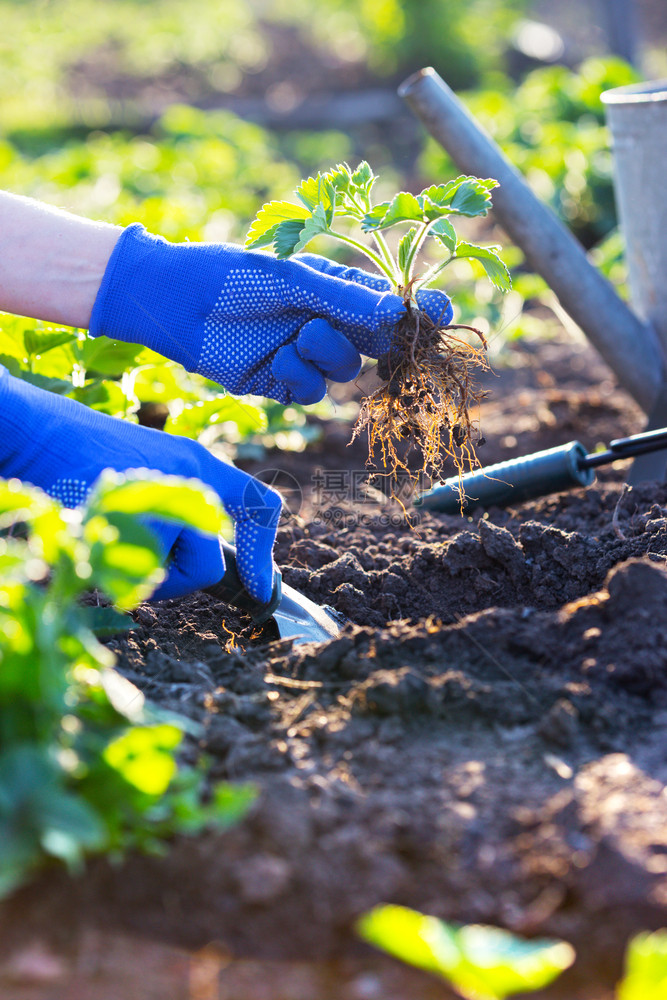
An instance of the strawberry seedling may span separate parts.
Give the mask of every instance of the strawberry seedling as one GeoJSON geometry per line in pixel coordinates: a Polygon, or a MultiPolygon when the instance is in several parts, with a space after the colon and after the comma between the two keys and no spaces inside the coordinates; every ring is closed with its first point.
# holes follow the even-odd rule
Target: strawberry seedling
{"type": "Polygon", "coordinates": [[[392,290],[403,297],[407,311],[395,328],[389,351],[378,359],[377,373],[383,383],[363,399],[353,438],[366,431],[369,442],[369,462],[377,455],[387,473],[395,476],[402,470],[410,474],[403,444],[406,439],[422,453],[421,471],[438,476],[447,455],[453,459],[459,471],[475,464],[476,428],[471,414],[483,395],[474,377],[475,370],[488,367],[485,337],[474,328],[440,321],[418,306],[418,291],[432,285],[454,259],[477,258],[495,286],[503,292],[510,288],[510,276],[495,246],[479,246],[459,239],[451,218],[485,216],[491,206],[491,190],[498,185],[495,180],[466,176],[426,188],[417,195],[400,191],[391,200],[373,203],[372,190],[377,177],[364,161],[353,171],[345,163],[303,181],[295,192],[300,204],[277,200],[263,206],[249,229],[245,247],[255,249],[271,246],[278,258],[287,258],[305,248],[315,236],[328,235],[364,254],[389,282],[392,290]],[[443,259],[419,270],[427,240],[441,252],[443,259]],[[384,232],[400,223],[407,226],[393,255],[384,232]],[[481,344],[469,344],[459,331],[472,330],[481,344]],[[371,236],[373,245],[363,241],[363,233],[371,236]],[[360,227],[361,239],[353,230],[360,227]]]}

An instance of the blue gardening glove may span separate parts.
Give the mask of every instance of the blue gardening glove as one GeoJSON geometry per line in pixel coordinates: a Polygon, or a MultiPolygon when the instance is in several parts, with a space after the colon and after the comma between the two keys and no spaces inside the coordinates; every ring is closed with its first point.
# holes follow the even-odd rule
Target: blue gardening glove
{"type": "MultiPolygon", "coordinates": [[[[247,590],[264,604],[270,600],[273,583],[272,551],[281,507],[280,495],[243,472],[216,459],[199,443],[107,416],[70,399],[47,392],[9,375],[0,365],[0,477],[15,477],[39,487],[70,508],[82,504],[102,470],[109,468],[122,472],[132,469],[144,469],[201,480],[218,494],[226,511],[234,519],[238,571],[247,590]]],[[[159,536],[167,565],[167,577],[152,596],[157,600],[180,596],[218,582],[224,574],[224,562],[218,538],[152,518],[148,524],[159,536]]]]}
{"type": "MultiPolygon", "coordinates": [[[[266,395],[280,402],[314,403],[326,395],[326,378],[346,382],[358,376],[362,354],[377,357],[388,349],[392,332],[405,307],[400,297],[391,293],[388,281],[307,253],[285,261],[233,245],[197,243],[173,244],[146,232],[137,222],[122,232],[111,256],[91,315],[90,334],[144,345],[221,384],[233,393],[266,395]]],[[[451,310],[445,293],[426,292],[425,306],[438,318],[451,310]]]]}

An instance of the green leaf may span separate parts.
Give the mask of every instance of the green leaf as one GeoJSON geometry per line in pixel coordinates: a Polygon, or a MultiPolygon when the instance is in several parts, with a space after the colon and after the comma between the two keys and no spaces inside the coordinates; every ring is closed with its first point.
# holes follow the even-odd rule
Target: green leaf
{"type": "Polygon", "coordinates": [[[385,216],[390,204],[388,200],[377,204],[365,215],[361,223],[361,227],[362,231],[367,232],[377,229],[385,216]]]}
{"type": "Polygon", "coordinates": [[[388,228],[398,223],[408,221],[423,221],[424,211],[422,206],[414,195],[407,192],[399,192],[389,203],[385,212],[378,220],[374,210],[365,216],[361,226],[364,231],[381,230],[388,228]]]}
{"type": "Polygon", "coordinates": [[[21,379],[37,387],[56,394],[63,395],[70,393],[73,387],[71,381],[47,376],[33,372],[22,370],[18,374],[21,379]]]}
{"type": "MultiPolygon", "coordinates": [[[[451,202],[451,210],[470,217],[487,215],[492,203],[489,192],[488,181],[481,181],[476,178],[467,178],[458,188],[451,202]]],[[[496,186],[496,182],[492,182],[492,186],[496,186]]]]}
{"type": "Polygon", "coordinates": [[[371,201],[370,197],[372,189],[377,179],[370,166],[366,161],[362,161],[352,173],[350,185],[350,195],[355,194],[365,207],[371,209],[371,201]]]}
{"type": "Polygon", "coordinates": [[[109,638],[138,627],[136,622],[126,614],[121,613],[112,607],[101,607],[87,606],[80,609],[81,617],[86,627],[90,629],[97,638],[109,638]]]}
{"type": "MultiPolygon", "coordinates": [[[[105,840],[104,829],[99,819],[86,803],[63,788],[63,775],[47,755],[46,749],[28,744],[19,744],[4,752],[0,758],[0,817],[10,819],[26,844],[33,843],[71,863],[78,861],[84,849],[100,848],[105,840]]],[[[4,865],[4,844],[0,844],[0,870],[4,865]]]]}
{"type": "Polygon", "coordinates": [[[456,258],[473,258],[479,260],[489,278],[497,289],[503,292],[509,291],[511,287],[511,279],[508,269],[497,253],[498,247],[481,247],[464,242],[459,242],[456,248],[456,258]]]}
{"type": "Polygon", "coordinates": [[[40,839],[42,846],[47,853],[60,858],[71,865],[80,861],[83,851],[98,849],[104,845],[106,838],[103,824],[96,814],[84,800],[64,791],[57,793],[53,790],[40,805],[39,814],[39,821],[43,829],[40,839]]]}
{"type": "Polygon", "coordinates": [[[299,236],[299,240],[295,248],[297,252],[303,250],[308,243],[314,238],[329,231],[329,223],[324,209],[322,205],[317,205],[314,210],[310,219],[308,219],[299,236]]]}
{"type": "Polygon", "coordinates": [[[429,230],[429,235],[433,236],[443,244],[450,253],[454,253],[457,245],[457,235],[453,225],[448,219],[443,217],[439,219],[433,224],[429,230]]]}
{"type": "Polygon", "coordinates": [[[105,515],[109,513],[141,514],[176,522],[210,534],[218,534],[225,523],[225,517],[218,494],[199,480],[173,476],[160,476],[145,470],[142,474],[124,475],[107,470],[98,480],[87,504],[84,522],[99,514],[105,515]]]}
{"type": "Polygon", "coordinates": [[[9,372],[12,376],[20,376],[22,372],[22,366],[18,358],[4,353],[0,353],[0,365],[3,365],[9,372]]]}
{"type": "Polygon", "coordinates": [[[14,478],[9,480],[0,479],[0,527],[6,528],[17,520],[29,520],[47,511],[56,511],[59,505],[40,489],[25,484],[14,478]]]}
{"type": "Polygon", "coordinates": [[[369,190],[371,185],[375,182],[376,178],[370,166],[367,161],[362,161],[356,168],[352,174],[352,182],[355,186],[364,188],[365,190],[369,190]]]}
{"type": "Polygon", "coordinates": [[[363,916],[357,924],[358,933],[367,941],[408,963],[445,978],[462,996],[472,1000],[501,1000],[515,993],[542,989],[573,963],[575,951],[566,942],[549,940],[523,940],[502,929],[479,925],[455,926],[400,906],[380,906],[363,916]]]}
{"type": "Polygon", "coordinates": [[[296,191],[296,195],[311,213],[319,207],[326,218],[326,223],[330,226],[333,219],[335,209],[336,193],[329,175],[318,173],[316,177],[310,177],[303,181],[296,191]]]}
{"type": "Polygon", "coordinates": [[[273,244],[280,226],[287,220],[304,220],[311,214],[307,208],[284,201],[273,201],[262,207],[250,227],[244,245],[250,249],[257,249],[273,244]]]}
{"type": "Polygon", "coordinates": [[[172,725],[162,724],[153,726],[132,727],[108,745],[103,754],[104,760],[128,782],[140,791],[152,796],[159,796],[165,793],[174,777],[177,767],[173,752],[180,744],[183,735],[180,729],[172,725]]]}
{"type": "Polygon", "coordinates": [[[348,192],[352,178],[349,166],[345,163],[338,163],[334,169],[329,172],[328,177],[336,192],[344,194],[348,192]]]}
{"type": "Polygon", "coordinates": [[[196,438],[207,428],[213,425],[224,425],[230,436],[240,439],[255,434],[262,433],[266,430],[268,421],[264,410],[244,400],[228,395],[206,400],[201,400],[186,406],[176,416],[168,418],[165,427],[165,432],[196,438]],[[236,435],[231,433],[235,427],[236,435]],[[231,429],[228,425],[235,425],[231,429]]]}
{"type": "Polygon", "coordinates": [[[444,184],[431,186],[423,190],[418,197],[423,207],[426,218],[430,221],[448,214],[459,214],[472,217],[486,214],[491,206],[490,190],[498,184],[494,179],[482,179],[475,177],[462,175],[444,184]]]}
{"type": "Polygon", "coordinates": [[[42,355],[48,351],[60,346],[71,343],[77,339],[77,335],[71,330],[53,330],[36,328],[24,330],[24,343],[27,353],[32,356],[42,355]]]}
{"type": "Polygon", "coordinates": [[[162,547],[154,531],[138,520],[135,515],[111,512],[105,518],[97,516],[86,519],[84,526],[84,537],[90,545],[89,560],[95,585],[107,595],[120,609],[130,609],[149,597],[164,577],[162,547]]]}
{"type": "Polygon", "coordinates": [[[234,784],[220,783],[214,787],[210,809],[212,817],[224,828],[234,825],[241,820],[257,797],[258,792],[256,786],[249,784],[234,784]]]}
{"type": "Polygon", "coordinates": [[[144,349],[140,345],[112,340],[103,336],[94,338],[88,337],[78,343],[77,348],[79,362],[88,373],[103,376],[120,378],[127,368],[132,367],[135,361],[144,349]]]}
{"type": "Polygon", "coordinates": [[[411,227],[401,238],[398,245],[398,260],[400,272],[405,273],[410,253],[417,230],[417,227],[411,227]]]}
{"type": "Polygon", "coordinates": [[[301,233],[305,225],[303,218],[298,220],[288,220],[281,223],[276,227],[273,239],[273,245],[274,251],[278,259],[286,259],[296,252],[297,246],[299,245],[301,233]]]}
{"type": "Polygon", "coordinates": [[[617,989],[617,1000],[662,1000],[667,994],[667,930],[663,929],[652,933],[640,933],[630,941],[626,952],[624,977],[617,989]]]}
{"type": "MultiPolygon", "coordinates": [[[[28,353],[24,344],[24,331],[18,327],[15,317],[6,317],[13,321],[11,331],[0,328],[0,353],[4,356],[11,358],[22,363],[27,363],[27,357],[28,353]]],[[[3,326],[5,317],[3,315],[3,326]]]]}
{"type": "Polygon", "coordinates": [[[129,405],[129,401],[118,382],[110,379],[92,379],[83,387],[70,388],[69,396],[93,409],[113,416],[125,413],[129,405]]]}

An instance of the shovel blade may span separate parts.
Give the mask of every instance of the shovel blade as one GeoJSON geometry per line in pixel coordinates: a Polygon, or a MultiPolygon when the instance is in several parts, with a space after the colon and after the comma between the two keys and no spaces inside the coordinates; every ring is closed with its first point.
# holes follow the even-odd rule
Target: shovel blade
{"type": "Polygon", "coordinates": [[[330,607],[317,605],[304,595],[283,583],[281,600],[273,615],[281,638],[293,638],[295,643],[316,642],[326,642],[339,637],[346,619],[330,607]]]}

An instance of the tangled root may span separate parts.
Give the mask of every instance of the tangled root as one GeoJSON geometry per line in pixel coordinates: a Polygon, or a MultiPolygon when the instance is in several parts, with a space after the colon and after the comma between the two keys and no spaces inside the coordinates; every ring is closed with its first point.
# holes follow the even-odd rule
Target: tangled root
{"type": "Polygon", "coordinates": [[[407,313],[396,326],[390,350],[378,359],[377,373],[384,383],[363,400],[353,433],[352,441],[366,431],[368,437],[369,457],[368,464],[390,478],[393,496],[400,501],[395,491],[399,475],[406,475],[415,483],[422,473],[433,479],[442,478],[443,465],[448,458],[453,461],[459,476],[478,465],[475,447],[482,442],[472,414],[486,393],[474,382],[473,370],[488,370],[487,343],[482,333],[474,328],[458,324],[440,326],[416,307],[406,292],[407,313]],[[473,331],[482,343],[481,347],[473,346],[452,332],[461,329],[473,331]],[[417,450],[421,456],[417,470],[408,466],[409,454],[417,450]],[[410,446],[405,449],[406,438],[410,446]]]}

